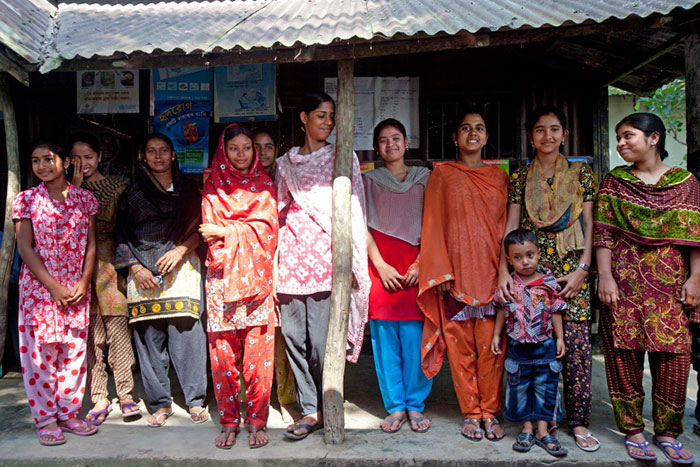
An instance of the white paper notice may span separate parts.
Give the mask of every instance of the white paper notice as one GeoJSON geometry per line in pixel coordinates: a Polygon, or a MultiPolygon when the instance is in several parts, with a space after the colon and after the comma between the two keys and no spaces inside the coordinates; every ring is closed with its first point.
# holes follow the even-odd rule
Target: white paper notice
{"type": "MultiPolygon", "coordinates": [[[[419,131],[419,77],[355,77],[354,82],[355,91],[354,144],[354,150],[373,150],[373,135],[374,127],[384,119],[391,118],[399,120],[406,128],[410,148],[418,148],[420,144],[419,131]]],[[[325,92],[337,100],[337,78],[326,78],[324,84],[325,92]]],[[[335,129],[329,138],[330,142],[335,143],[335,129]]]]}

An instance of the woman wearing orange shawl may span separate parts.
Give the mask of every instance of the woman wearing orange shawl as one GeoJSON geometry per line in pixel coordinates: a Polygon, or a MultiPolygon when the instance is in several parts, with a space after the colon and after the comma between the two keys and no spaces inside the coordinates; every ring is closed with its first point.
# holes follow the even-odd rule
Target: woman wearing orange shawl
{"type": "Polygon", "coordinates": [[[482,439],[481,425],[483,421],[487,439],[500,440],[505,434],[496,417],[500,409],[504,352],[495,356],[489,348],[495,324],[494,295],[496,291],[501,244],[505,227],[508,186],[508,175],[500,168],[485,165],[481,159],[481,152],[488,138],[483,116],[476,112],[467,112],[452,136],[459,151],[458,161],[438,166],[431,175],[425,193],[421,242],[418,303],[425,315],[421,353],[423,371],[429,379],[439,372],[446,349],[448,355],[453,381],[464,420],[461,432],[468,439],[477,441],[482,439]]]}
{"type": "Polygon", "coordinates": [[[229,449],[234,445],[241,421],[239,394],[241,371],[246,385],[246,416],[250,431],[249,446],[254,449],[266,445],[269,440],[265,432],[273,374],[274,344],[275,327],[280,325],[273,297],[273,259],[277,243],[278,219],[274,185],[255,155],[252,133],[239,125],[230,125],[222,133],[212,166],[213,171],[204,187],[202,209],[203,226],[199,229],[209,246],[206,263],[208,270],[206,285],[209,345],[214,386],[222,431],[215,443],[218,448],[229,449]]]}

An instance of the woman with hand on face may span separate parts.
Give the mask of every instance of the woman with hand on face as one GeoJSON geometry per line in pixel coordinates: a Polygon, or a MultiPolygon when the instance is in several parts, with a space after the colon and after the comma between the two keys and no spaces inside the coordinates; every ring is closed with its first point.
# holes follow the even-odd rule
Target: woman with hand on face
{"type": "Polygon", "coordinates": [[[85,389],[85,353],[87,342],[92,277],[95,260],[95,216],[99,210],[97,200],[89,191],[73,186],[66,180],[65,171],[69,165],[69,160],[54,143],[40,142],[32,148],[31,165],[34,175],[42,181],[39,185],[19,193],[12,202],[12,217],[15,222],[18,249],[23,262],[19,285],[19,331],[20,359],[24,384],[40,443],[47,446],[59,445],[66,442],[63,432],[83,436],[94,434],[99,429],[78,418],[85,389]]]}
{"type": "Polygon", "coordinates": [[[196,249],[202,240],[197,230],[201,217],[201,197],[195,183],[185,178],[178,169],[173,144],[167,136],[157,133],[148,135],[141,148],[137,168],[136,181],[125,190],[119,201],[115,236],[116,246],[116,269],[127,275],[127,299],[134,340],[147,401],[154,413],[147,420],[148,426],[161,427],[173,413],[168,369],[172,361],[181,384],[192,422],[196,424],[206,422],[210,416],[202,406],[206,393],[206,337],[200,320],[202,291],[200,262],[196,249]]]}
{"type": "MultiPolygon", "coordinates": [[[[299,419],[299,414],[293,405],[297,402],[294,376],[286,354],[284,338],[281,332],[276,332],[275,337],[275,354],[274,367],[277,396],[283,421],[288,424],[299,419]]],[[[274,181],[276,176],[278,147],[275,140],[270,131],[264,128],[259,128],[253,132],[255,148],[258,159],[269,177],[274,181]]]]}
{"type": "Polygon", "coordinates": [[[251,133],[247,128],[234,124],[228,126],[222,134],[212,164],[212,172],[204,187],[202,206],[202,224],[199,230],[208,245],[206,289],[209,345],[213,380],[222,430],[215,442],[217,448],[230,449],[234,444],[242,422],[239,396],[241,372],[246,385],[246,421],[249,427],[249,447],[254,448],[265,446],[269,440],[265,430],[269,412],[270,392],[272,386],[275,336],[275,328],[279,325],[278,314],[273,294],[273,263],[277,244],[278,218],[274,185],[257,158],[251,133]]]}
{"type": "Polygon", "coordinates": [[[601,328],[608,386],[618,428],[625,434],[629,457],[642,460],[655,460],[656,456],[643,435],[645,425],[642,413],[645,394],[643,384],[644,356],[647,351],[652,378],[654,442],[670,461],[681,464],[693,463],[693,456],[677,439],[682,432],[691,350],[689,322],[700,323],[700,185],[693,174],[680,168],[666,166],[665,128],[660,118],[651,113],[637,113],[625,117],[616,127],[619,155],[631,165],[617,167],[608,173],[602,182],[596,206],[594,243],[599,273],[599,296],[605,306],[601,312],[601,328]]]}
{"type": "MultiPolygon", "coordinates": [[[[590,166],[583,162],[569,162],[560,151],[568,134],[566,116],[556,107],[543,107],[534,111],[527,123],[527,133],[535,153],[529,166],[521,167],[510,176],[513,190],[509,195],[508,214],[506,234],[519,227],[536,232],[541,256],[540,264],[552,272],[562,287],[559,295],[568,301],[568,310],[562,314],[566,349],[563,364],[564,397],[568,424],[578,447],[585,451],[597,451],[601,444],[588,429],[592,403],[592,351],[590,337],[590,322],[591,316],[588,271],[592,258],[593,212],[596,184],[590,166]]],[[[514,285],[506,260],[502,256],[499,274],[499,289],[503,301],[513,301],[512,293],[514,285]]],[[[550,434],[556,437],[556,427],[553,421],[548,433],[535,434],[539,438],[550,434]]]]}
{"type": "Polygon", "coordinates": [[[391,433],[398,431],[405,422],[409,420],[412,431],[423,432],[429,430],[430,422],[422,413],[425,407],[424,402],[433,384],[423,373],[420,362],[420,341],[422,334],[424,317],[417,304],[420,240],[424,192],[430,172],[426,167],[408,167],[403,160],[408,146],[405,127],[396,119],[388,119],[379,123],[374,131],[374,145],[385,166],[364,174],[365,197],[367,202],[368,248],[372,286],[370,293],[369,318],[376,371],[385,408],[389,414],[380,424],[381,430],[391,433]]]}
{"type": "Polygon", "coordinates": [[[113,375],[123,418],[139,415],[141,411],[133,398],[134,386],[133,373],[135,361],[128,321],[127,301],[114,266],[115,258],[114,233],[118,200],[127,185],[123,179],[104,175],[98,170],[101,158],[97,137],[87,133],[77,133],[70,138],[68,147],[74,166],[73,184],[88,190],[98,199],[99,207],[96,223],[97,258],[93,280],[90,327],[88,334],[87,362],[88,366],[87,381],[88,390],[94,405],[85,418],[88,423],[100,426],[112,409],[107,385],[108,379],[106,364],[107,359],[113,375]]]}
{"type": "Polygon", "coordinates": [[[458,159],[435,168],[429,179],[425,194],[421,241],[418,303],[425,315],[422,343],[422,367],[427,377],[431,378],[437,374],[447,351],[455,389],[464,419],[460,434],[474,442],[483,439],[482,423],[488,440],[501,440],[505,434],[496,416],[500,410],[505,341],[501,343],[502,351],[498,356],[490,350],[495,324],[495,298],[499,258],[505,225],[508,176],[501,168],[484,164],[481,152],[489,139],[483,115],[476,111],[466,111],[457,122],[453,138],[458,154],[458,159]]]}
{"type": "MultiPolygon", "coordinates": [[[[332,98],[324,93],[309,93],[304,96],[300,118],[305,130],[304,146],[295,147],[279,158],[276,180],[280,223],[279,266],[277,290],[281,313],[281,323],[288,357],[294,373],[297,387],[297,399],[302,412],[302,420],[288,427],[285,436],[294,440],[302,439],[323,426],[322,411],[322,374],[329,319],[332,269],[331,235],[333,174],[336,154],[335,146],[326,141],[334,127],[335,107],[332,98]]],[[[364,326],[367,321],[367,309],[370,285],[367,260],[367,233],[364,215],[364,195],[358,158],[353,154],[352,197],[352,273],[353,277],[347,339],[348,347],[347,360],[357,362],[362,344],[364,326]]]]}

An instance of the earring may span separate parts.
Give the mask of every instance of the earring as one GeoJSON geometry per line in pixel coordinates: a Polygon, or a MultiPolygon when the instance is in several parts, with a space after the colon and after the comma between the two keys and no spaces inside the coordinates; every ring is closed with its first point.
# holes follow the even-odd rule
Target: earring
{"type": "Polygon", "coordinates": [[[656,144],[657,143],[653,142],[652,141],[651,146],[656,146],[656,144]]]}

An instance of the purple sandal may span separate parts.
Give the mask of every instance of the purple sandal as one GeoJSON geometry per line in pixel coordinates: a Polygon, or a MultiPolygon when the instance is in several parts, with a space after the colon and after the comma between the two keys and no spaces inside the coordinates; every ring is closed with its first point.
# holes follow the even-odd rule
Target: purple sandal
{"type": "Polygon", "coordinates": [[[649,443],[646,439],[642,442],[635,442],[629,439],[625,439],[625,445],[628,447],[638,448],[644,452],[644,455],[632,454],[628,448],[626,453],[632,458],[637,460],[650,461],[654,461],[657,459],[656,455],[650,454],[648,452],[649,443]]]}
{"type": "Polygon", "coordinates": [[[94,434],[98,431],[98,427],[90,424],[83,420],[75,418],[70,420],[62,421],[66,424],[59,424],[60,431],[71,433],[75,435],[82,436],[89,436],[94,434]],[[76,428],[88,428],[88,430],[84,431],[77,430],[76,428]]]}
{"type": "Polygon", "coordinates": [[[55,446],[60,445],[66,443],[66,439],[62,434],[62,430],[59,428],[58,430],[38,429],[37,430],[38,435],[40,444],[47,446],[55,446]],[[47,440],[43,440],[42,437],[50,437],[51,439],[47,440]]]}
{"type": "Polygon", "coordinates": [[[666,458],[670,460],[672,463],[683,464],[694,464],[694,456],[691,455],[691,457],[687,459],[682,458],[680,454],[681,449],[683,449],[683,444],[676,440],[675,443],[668,441],[658,440],[655,435],[652,439],[655,445],[661,449],[666,458]],[[667,451],[666,448],[669,448],[675,451],[677,457],[673,458],[667,451]]]}
{"type": "Polygon", "coordinates": [[[131,402],[127,403],[120,404],[123,419],[124,418],[132,417],[136,416],[141,415],[141,410],[139,406],[136,402],[131,402]],[[129,410],[135,408],[137,410],[129,410]],[[127,413],[124,409],[128,409],[127,413]]]}
{"type": "Polygon", "coordinates": [[[106,408],[98,411],[89,410],[88,415],[90,415],[94,418],[91,420],[86,418],[84,421],[89,424],[94,426],[98,426],[102,424],[106,419],[109,414],[112,410],[112,404],[110,403],[106,408]],[[98,416],[105,414],[104,419],[100,420],[98,416]]]}

